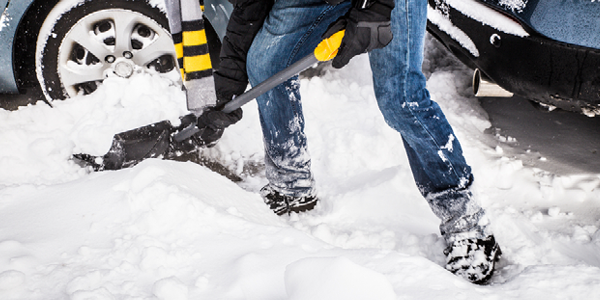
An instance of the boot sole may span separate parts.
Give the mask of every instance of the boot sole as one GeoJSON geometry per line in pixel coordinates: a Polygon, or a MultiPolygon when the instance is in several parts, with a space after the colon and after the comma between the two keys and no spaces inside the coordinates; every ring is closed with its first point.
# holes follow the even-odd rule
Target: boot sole
{"type": "Polygon", "coordinates": [[[316,206],[317,202],[316,200],[312,202],[304,205],[292,207],[290,207],[289,212],[289,213],[293,212],[298,213],[304,212],[312,210],[316,206]]]}

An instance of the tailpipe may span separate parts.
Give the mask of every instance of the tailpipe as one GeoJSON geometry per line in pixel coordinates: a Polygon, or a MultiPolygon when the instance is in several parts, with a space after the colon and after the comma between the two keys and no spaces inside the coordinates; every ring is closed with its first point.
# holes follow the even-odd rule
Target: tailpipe
{"type": "Polygon", "coordinates": [[[498,85],[489,81],[482,75],[480,69],[475,69],[473,77],[473,92],[476,97],[512,97],[514,94],[511,92],[504,89],[498,85]]]}

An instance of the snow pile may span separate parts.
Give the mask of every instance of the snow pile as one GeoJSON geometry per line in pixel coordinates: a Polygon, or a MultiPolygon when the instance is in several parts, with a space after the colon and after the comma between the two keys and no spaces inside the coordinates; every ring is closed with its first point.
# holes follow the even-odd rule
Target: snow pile
{"type": "Polygon", "coordinates": [[[285,277],[288,299],[293,300],[311,299],[316,300],[343,299],[354,300],[367,299],[392,300],[396,298],[395,293],[391,284],[383,274],[374,271],[356,264],[344,257],[338,257],[336,258],[308,258],[293,263],[288,266],[286,270],[285,277]]]}
{"type": "Polygon", "coordinates": [[[176,125],[179,121],[179,117],[186,112],[185,96],[181,89],[158,76],[147,74],[136,74],[129,80],[113,77],[108,78],[101,89],[88,97],[78,97],[64,101],[53,101],[54,109],[40,101],[37,105],[22,108],[17,111],[0,111],[0,154],[0,185],[33,183],[37,184],[67,181],[77,178],[82,170],[68,159],[75,153],[86,153],[94,155],[101,155],[107,152],[111,145],[113,134],[162,120],[170,120],[176,125]]]}
{"type": "Polygon", "coordinates": [[[600,174],[556,175],[523,166],[523,162],[504,155],[505,144],[483,131],[490,126],[487,116],[469,92],[469,73],[435,44],[429,44],[424,67],[432,97],[443,107],[475,173],[475,193],[488,211],[504,255],[490,286],[476,286],[444,270],[443,239],[438,235],[438,221],[415,187],[399,135],[387,126],[377,109],[366,55],[355,59],[343,70],[327,70],[323,76],[302,79],[306,128],[320,200],[315,210],[304,214],[278,217],[269,210],[256,192],[266,183],[263,173],[244,173],[249,163],[258,164],[262,159],[262,140],[255,103],[245,105],[244,120],[227,130],[221,143],[202,154],[222,161],[234,171],[247,177],[239,186],[198,164],[150,159],[130,169],[92,174],[68,159],[74,153],[107,151],[112,133],[162,119],[172,119],[185,111],[181,91],[153,76],[141,74],[129,81],[108,81],[93,95],[55,103],[52,109],[41,103],[12,112],[1,111],[0,150],[0,299],[310,299],[596,299],[600,293],[600,174]]]}

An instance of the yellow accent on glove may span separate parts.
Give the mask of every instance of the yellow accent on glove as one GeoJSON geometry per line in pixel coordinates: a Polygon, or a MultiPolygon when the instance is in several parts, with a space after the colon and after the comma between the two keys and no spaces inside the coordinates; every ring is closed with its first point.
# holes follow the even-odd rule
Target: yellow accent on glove
{"type": "Polygon", "coordinates": [[[346,30],[340,30],[329,37],[325,39],[321,42],[319,44],[315,49],[314,54],[316,58],[320,61],[327,61],[333,59],[337,54],[338,50],[340,46],[346,30]]]}

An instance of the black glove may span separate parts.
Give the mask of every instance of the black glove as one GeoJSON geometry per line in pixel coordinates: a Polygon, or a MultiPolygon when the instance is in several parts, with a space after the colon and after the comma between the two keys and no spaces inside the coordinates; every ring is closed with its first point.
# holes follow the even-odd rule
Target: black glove
{"type": "Polygon", "coordinates": [[[198,117],[197,126],[200,130],[196,135],[196,138],[200,140],[205,145],[209,147],[214,146],[218,140],[222,137],[224,130],[229,126],[238,122],[242,118],[243,114],[241,107],[230,113],[223,112],[213,107],[209,107],[198,117]]]}
{"type": "Polygon", "coordinates": [[[328,38],[335,33],[345,28],[345,34],[340,47],[336,56],[332,62],[334,68],[341,68],[347,64],[352,57],[375,49],[382,48],[389,44],[393,37],[390,24],[391,12],[394,7],[394,0],[355,0],[348,13],[332,23],[323,35],[323,38],[328,38]]]}

